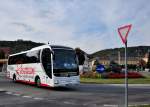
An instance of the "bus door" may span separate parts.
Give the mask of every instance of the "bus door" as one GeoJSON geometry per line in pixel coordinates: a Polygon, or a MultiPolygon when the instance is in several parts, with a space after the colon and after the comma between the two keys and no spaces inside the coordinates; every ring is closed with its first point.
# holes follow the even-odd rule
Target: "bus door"
{"type": "Polygon", "coordinates": [[[52,53],[49,48],[45,48],[44,50],[43,48],[42,54],[42,58],[41,56],[42,62],[42,64],[45,71],[47,75],[46,76],[46,83],[48,83],[48,76],[51,80],[52,78],[52,60],[51,62],[52,58],[51,60],[52,54],[52,53]]]}

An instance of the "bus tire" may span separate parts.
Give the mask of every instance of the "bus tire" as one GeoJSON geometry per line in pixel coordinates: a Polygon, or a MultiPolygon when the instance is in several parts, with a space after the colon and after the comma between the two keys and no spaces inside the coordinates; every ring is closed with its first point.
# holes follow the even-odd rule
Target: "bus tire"
{"type": "Polygon", "coordinates": [[[15,82],[16,82],[16,75],[14,73],[12,81],[15,82]]]}
{"type": "Polygon", "coordinates": [[[36,86],[39,87],[41,86],[41,81],[39,77],[36,77],[35,82],[36,86]]]}

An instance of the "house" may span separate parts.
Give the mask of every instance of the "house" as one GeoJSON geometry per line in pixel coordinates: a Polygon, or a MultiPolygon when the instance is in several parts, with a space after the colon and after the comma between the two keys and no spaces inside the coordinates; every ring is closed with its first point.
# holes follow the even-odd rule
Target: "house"
{"type": "MultiPolygon", "coordinates": [[[[102,65],[108,66],[109,65],[111,61],[113,61],[121,65],[124,65],[125,63],[125,57],[117,58],[119,57],[108,58],[110,57],[99,57],[91,59],[90,60],[89,65],[90,63],[90,68],[94,67],[92,66],[96,64],[94,63],[104,64],[102,65]]],[[[137,57],[128,57],[127,60],[128,58],[127,63],[128,64],[133,65],[137,65],[139,62],[139,58],[137,57]]]]}
{"type": "Polygon", "coordinates": [[[2,71],[3,65],[5,65],[6,64],[8,60],[8,56],[10,53],[10,48],[8,47],[2,47],[1,49],[0,47],[0,52],[4,53],[5,54],[1,56],[4,56],[0,58],[0,71],[2,71]]]}
{"type": "Polygon", "coordinates": [[[142,58],[147,64],[148,61],[149,53],[146,53],[144,57],[142,58]]]}

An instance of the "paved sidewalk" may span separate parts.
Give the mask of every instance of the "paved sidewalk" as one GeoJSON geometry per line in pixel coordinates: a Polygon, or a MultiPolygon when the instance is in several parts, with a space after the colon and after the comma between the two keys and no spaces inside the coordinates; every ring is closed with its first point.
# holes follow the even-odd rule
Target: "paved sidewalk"
{"type": "MultiPolygon", "coordinates": [[[[0,72],[0,77],[5,77],[6,76],[6,72],[0,72]]],[[[0,88],[0,92],[6,91],[4,89],[0,88]]]]}
{"type": "Polygon", "coordinates": [[[6,72],[0,72],[0,77],[2,77],[6,76],[6,72]]]}

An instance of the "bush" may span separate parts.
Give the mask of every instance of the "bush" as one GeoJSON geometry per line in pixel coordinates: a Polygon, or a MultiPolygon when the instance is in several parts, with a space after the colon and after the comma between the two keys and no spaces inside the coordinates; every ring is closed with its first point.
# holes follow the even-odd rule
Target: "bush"
{"type": "Polygon", "coordinates": [[[106,67],[105,70],[105,72],[111,72],[111,68],[110,67],[106,67]]]}
{"type": "MultiPolygon", "coordinates": [[[[114,79],[125,78],[125,74],[123,73],[115,73],[111,72],[111,73],[104,74],[103,73],[102,78],[109,78],[114,79]]],[[[127,74],[128,78],[143,78],[144,76],[137,72],[128,72],[128,76],[127,74]]]]}
{"type": "MultiPolygon", "coordinates": [[[[125,74],[123,73],[119,73],[109,72],[105,72],[101,74],[100,74],[96,72],[87,72],[79,75],[81,76],[79,77],[84,78],[103,78],[114,79],[118,79],[125,78],[125,74]]],[[[144,78],[144,76],[138,72],[128,72],[128,76],[127,74],[128,78],[144,78]]]]}
{"type": "Polygon", "coordinates": [[[101,78],[101,74],[100,74],[96,72],[87,72],[79,75],[81,76],[79,77],[84,78],[101,78]]]}

